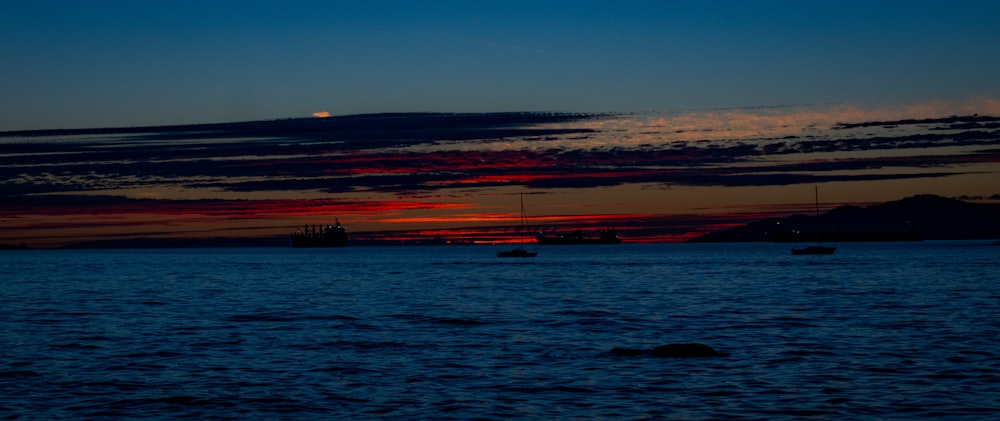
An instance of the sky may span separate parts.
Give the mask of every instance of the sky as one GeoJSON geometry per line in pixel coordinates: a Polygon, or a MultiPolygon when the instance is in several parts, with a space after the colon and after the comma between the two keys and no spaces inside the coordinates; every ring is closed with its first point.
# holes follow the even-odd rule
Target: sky
{"type": "Polygon", "coordinates": [[[447,236],[486,242],[518,216],[514,200],[521,192],[536,224],[554,229],[615,225],[645,240],[672,241],[753,218],[808,209],[817,184],[826,204],[875,203],[917,194],[987,198],[1000,194],[996,122],[986,119],[940,120],[952,116],[1000,116],[999,3],[990,1],[934,2],[916,1],[480,2],[49,1],[0,3],[0,208],[0,243],[30,242],[50,247],[83,240],[146,237],[275,235],[322,217],[339,217],[352,229],[373,236],[447,236]],[[476,114],[465,119],[444,113],[439,119],[465,128],[433,126],[434,138],[413,131],[435,119],[369,120],[351,137],[342,130],[352,115],[415,112],[476,114]],[[185,125],[259,120],[286,122],[270,133],[203,127],[197,136],[169,127],[129,131],[54,132],[50,130],[185,125]],[[389,135],[376,133],[389,123],[410,125],[389,135]]]}
{"type": "Polygon", "coordinates": [[[306,116],[323,110],[336,115],[394,111],[486,112],[503,111],[633,112],[830,103],[894,105],[975,97],[1000,98],[1000,54],[994,53],[1000,30],[995,21],[1000,5],[992,1],[760,1],[651,2],[562,1],[412,2],[270,1],[94,1],[3,2],[0,6],[0,96],[0,130],[130,126],[238,121],[306,116]]]}

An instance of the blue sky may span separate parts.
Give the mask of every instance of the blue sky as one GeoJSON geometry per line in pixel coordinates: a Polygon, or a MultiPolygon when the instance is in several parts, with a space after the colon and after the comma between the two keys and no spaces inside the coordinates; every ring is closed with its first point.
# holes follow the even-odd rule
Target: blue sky
{"type": "Polygon", "coordinates": [[[995,52],[1000,36],[1000,2],[847,2],[841,1],[575,2],[408,2],[49,1],[0,3],[0,130],[130,126],[252,120],[307,116],[320,110],[336,114],[423,111],[668,111],[806,104],[904,105],[929,101],[1000,97],[1000,55],[995,52]]]}

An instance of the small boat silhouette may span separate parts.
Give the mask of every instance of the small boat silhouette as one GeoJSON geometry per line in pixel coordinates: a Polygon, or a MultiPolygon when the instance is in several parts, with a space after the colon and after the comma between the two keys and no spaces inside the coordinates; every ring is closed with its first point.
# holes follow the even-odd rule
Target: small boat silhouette
{"type": "Polygon", "coordinates": [[[815,192],[815,216],[817,228],[816,234],[817,238],[817,244],[803,248],[796,249],[792,248],[791,253],[794,255],[808,255],[831,254],[835,253],[836,247],[828,246],[823,246],[820,242],[820,228],[818,200],[818,186],[814,186],[815,192]]]}
{"type": "Polygon", "coordinates": [[[512,250],[506,251],[501,251],[497,253],[497,257],[534,257],[537,255],[537,251],[529,251],[524,248],[524,232],[526,228],[527,222],[523,198],[523,192],[520,196],[520,215],[519,238],[520,243],[518,247],[512,250]]]}

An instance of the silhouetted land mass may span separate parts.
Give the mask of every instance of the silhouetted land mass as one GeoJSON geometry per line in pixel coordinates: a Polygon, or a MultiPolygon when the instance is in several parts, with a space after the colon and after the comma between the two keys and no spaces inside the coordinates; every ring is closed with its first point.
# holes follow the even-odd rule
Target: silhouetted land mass
{"type": "Polygon", "coordinates": [[[21,243],[16,245],[12,244],[0,244],[0,250],[26,250],[31,248],[25,243],[21,243]]]}
{"type": "MultiPolygon", "coordinates": [[[[244,238],[230,237],[206,238],[152,238],[146,237],[87,241],[71,243],[61,248],[68,249],[146,249],[161,248],[165,249],[186,248],[204,248],[291,247],[291,241],[287,235],[277,236],[244,238]]],[[[349,240],[348,246],[353,247],[384,246],[426,246],[473,245],[471,242],[441,238],[435,238],[400,240],[358,238],[349,240]]],[[[11,249],[19,249],[23,246],[5,245],[0,245],[0,250],[11,249]]]]}
{"type": "Polygon", "coordinates": [[[770,218],[722,231],[713,232],[694,238],[689,242],[750,242],[773,241],[817,241],[817,227],[820,227],[820,241],[891,241],[988,239],[1000,238],[1000,204],[973,203],[932,195],[920,195],[867,207],[841,206],[819,216],[819,225],[814,216],[800,214],[782,218],[770,218]]]}
{"type": "MultiPolygon", "coordinates": [[[[896,201],[865,207],[847,205],[838,207],[819,216],[823,232],[822,241],[883,241],[1000,239],[1000,204],[974,203],[932,195],[919,195],[896,201]]],[[[765,219],[726,230],[701,235],[689,242],[751,242],[794,241],[811,242],[816,240],[816,221],[814,216],[799,214],[787,217],[765,219]],[[775,238],[778,231],[785,233],[783,238],[775,238]]],[[[273,247],[291,247],[287,234],[278,236],[249,238],[148,238],[99,240],[75,243],[65,246],[72,249],[159,248],[273,247]]],[[[370,238],[363,235],[350,240],[349,246],[424,245],[444,245],[469,244],[462,241],[436,237],[432,238],[401,240],[370,238]]],[[[19,249],[27,246],[9,245],[0,249],[19,249]]],[[[665,219],[664,224],[677,223],[665,219]]]]}
{"type": "Polygon", "coordinates": [[[162,248],[166,249],[177,248],[219,248],[242,247],[290,247],[290,241],[287,235],[277,237],[229,238],[141,238],[126,239],[100,240],[72,243],[66,246],[65,249],[139,249],[162,248]]]}

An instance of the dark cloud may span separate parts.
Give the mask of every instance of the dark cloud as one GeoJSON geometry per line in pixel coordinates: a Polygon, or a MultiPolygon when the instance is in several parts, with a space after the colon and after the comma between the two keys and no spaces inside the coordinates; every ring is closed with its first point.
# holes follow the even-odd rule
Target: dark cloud
{"type": "Polygon", "coordinates": [[[833,126],[833,129],[839,130],[868,127],[891,127],[916,125],[931,126],[931,130],[949,129],[956,130],[967,130],[973,128],[1000,128],[1000,117],[986,116],[980,116],[977,114],[969,116],[953,116],[942,118],[916,119],[905,119],[886,121],[875,121],[855,123],[838,123],[833,126]]]}
{"type": "MultiPolygon", "coordinates": [[[[787,136],[773,139],[615,143],[612,139],[620,133],[599,133],[589,121],[622,117],[608,114],[498,113],[494,114],[388,114],[199,125],[0,133],[5,148],[0,160],[0,195],[12,204],[42,193],[67,193],[165,186],[221,189],[233,192],[295,191],[349,192],[361,189],[380,192],[431,191],[445,187],[490,187],[516,184],[542,188],[581,188],[639,183],[703,186],[761,186],[823,181],[848,181],[940,177],[963,173],[946,169],[969,163],[999,162],[1000,131],[994,128],[1000,117],[975,116],[837,124],[834,130],[907,126],[927,128],[917,133],[876,132],[868,136],[853,135],[837,138],[787,136]],[[903,149],[928,150],[943,147],[986,146],[976,153],[922,154],[902,156],[877,152],[903,149]],[[865,152],[872,156],[819,160],[775,159],[795,154],[842,153],[865,152]],[[912,168],[941,168],[932,172],[913,173],[912,168]],[[524,145],[512,149],[505,143],[514,140],[524,145]],[[843,174],[844,169],[862,173],[843,174]]],[[[109,200],[86,195],[97,204],[109,200]]]]}

